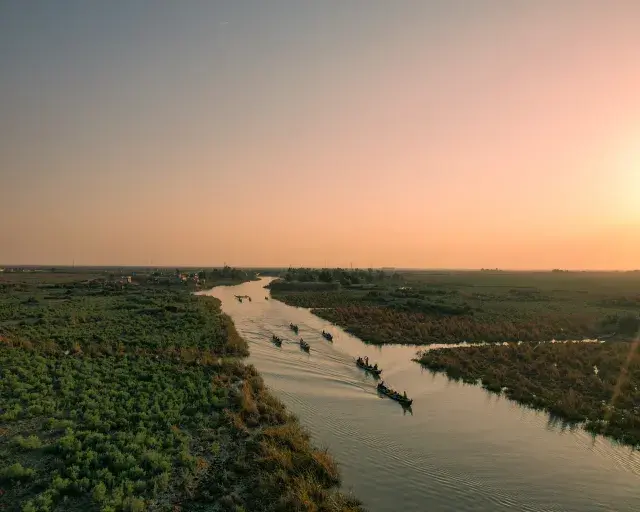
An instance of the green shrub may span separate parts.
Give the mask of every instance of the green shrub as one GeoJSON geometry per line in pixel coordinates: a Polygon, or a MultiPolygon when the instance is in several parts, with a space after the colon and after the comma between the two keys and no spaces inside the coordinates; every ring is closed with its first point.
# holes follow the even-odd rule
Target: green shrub
{"type": "Polygon", "coordinates": [[[13,465],[5,467],[0,470],[0,480],[16,480],[18,481],[27,480],[33,477],[35,473],[33,469],[24,467],[19,463],[14,463],[13,465]]]}
{"type": "Polygon", "coordinates": [[[32,450],[37,449],[42,447],[42,442],[38,436],[34,435],[31,435],[26,438],[22,437],[23,436],[18,436],[14,438],[14,442],[20,449],[25,450],[32,450]]]}

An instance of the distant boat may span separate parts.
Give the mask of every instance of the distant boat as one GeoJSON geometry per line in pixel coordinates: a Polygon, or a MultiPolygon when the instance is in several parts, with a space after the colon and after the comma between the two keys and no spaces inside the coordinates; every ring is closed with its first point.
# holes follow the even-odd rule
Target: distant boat
{"type": "Polygon", "coordinates": [[[297,334],[299,330],[298,326],[296,324],[290,323],[290,329],[296,333],[297,334]]]}
{"type": "Polygon", "coordinates": [[[330,333],[326,332],[323,329],[322,334],[322,336],[329,341],[333,341],[333,337],[330,333]]]}
{"type": "Polygon", "coordinates": [[[305,351],[308,352],[310,351],[310,345],[302,339],[299,340],[300,348],[305,351]]]}
{"type": "Polygon", "coordinates": [[[277,346],[281,346],[282,344],[282,339],[277,336],[274,334],[272,337],[272,342],[277,346]]]}

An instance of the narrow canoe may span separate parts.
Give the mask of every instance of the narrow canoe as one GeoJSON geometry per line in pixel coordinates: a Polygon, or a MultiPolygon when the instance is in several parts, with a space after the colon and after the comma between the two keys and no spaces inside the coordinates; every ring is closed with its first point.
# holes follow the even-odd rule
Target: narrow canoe
{"type": "Polygon", "coordinates": [[[378,383],[377,389],[380,393],[398,402],[402,405],[407,406],[411,406],[413,400],[408,398],[405,399],[402,395],[378,383]]]}
{"type": "Polygon", "coordinates": [[[356,360],[356,365],[361,368],[373,374],[378,376],[382,373],[382,369],[379,368],[377,369],[370,365],[368,366],[362,362],[356,360]]]}

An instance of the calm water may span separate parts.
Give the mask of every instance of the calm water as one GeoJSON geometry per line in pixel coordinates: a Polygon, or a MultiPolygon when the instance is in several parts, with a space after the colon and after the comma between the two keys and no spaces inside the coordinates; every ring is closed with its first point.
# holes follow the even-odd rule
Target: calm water
{"type": "Polygon", "coordinates": [[[480,387],[461,384],[430,373],[411,361],[417,349],[409,347],[372,347],[301,308],[290,307],[274,300],[264,300],[269,291],[262,288],[269,280],[231,287],[219,287],[207,293],[222,299],[224,311],[231,315],[240,333],[250,343],[250,362],[258,368],[268,385],[312,433],[316,444],[328,447],[341,465],[345,489],[351,489],[363,500],[371,512],[394,511],[636,511],[640,510],[640,454],[600,438],[595,439],[579,429],[567,429],[549,420],[548,415],[523,408],[508,400],[486,392],[480,387]],[[364,354],[382,367],[385,382],[414,398],[412,414],[405,413],[400,405],[376,394],[374,381],[354,365],[353,357],[364,354]],[[312,345],[310,354],[302,352],[296,342],[297,338],[288,328],[289,322],[298,323],[302,337],[312,345]],[[274,332],[286,340],[279,349],[269,341],[274,332]],[[322,328],[335,334],[333,344],[321,338],[322,328]],[[238,303],[235,294],[252,296],[253,301],[238,303]]]}

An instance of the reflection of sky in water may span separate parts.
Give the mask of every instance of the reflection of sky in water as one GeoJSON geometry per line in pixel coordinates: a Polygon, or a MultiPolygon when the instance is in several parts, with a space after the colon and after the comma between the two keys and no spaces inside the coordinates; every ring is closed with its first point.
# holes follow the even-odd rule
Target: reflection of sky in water
{"type": "Polygon", "coordinates": [[[223,300],[223,309],[233,317],[239,331],[250,343],[250,362],[256,365],[267,383],[312,433],[317,444],[328,446],[342,466],[345,485],[363,499],[372,512],[405,510],[482,511],[510,510],[599,511],[635,511],[640,500],[640,455],[601,438],[594,439],[579,428],[572,428],[542,412],[529,410],[479,387],[458,383],[424,369],[411,361],[418,348],[411,346],[374,346],[365,344],[303,308],[293,308],[274,300],[265,301],[264,281],[216,289],[211,293],[223,300]],[[414,399],[412,414],[404,414],[400,405],[375,393],[375,380],[355,366],[354,357],[367,356],[382,367],[384,382],[414,399]],[[301,351],[296,342],[301,335],[311,346],[311,354],[301,351]],[[286,340],[280,349],[269,341],[274,333],[286,340]],[[237,303],[234,294],[249,294],[254,301],[237,303]],[[334,343],[324,340],[321,335],[323,328],[334,335],[334,343]],[[289,321],[298,324],[301,333],[297,337],[289,328],[289,321]]]}

